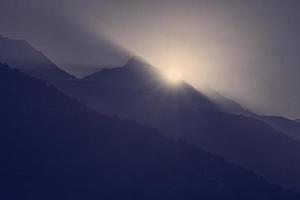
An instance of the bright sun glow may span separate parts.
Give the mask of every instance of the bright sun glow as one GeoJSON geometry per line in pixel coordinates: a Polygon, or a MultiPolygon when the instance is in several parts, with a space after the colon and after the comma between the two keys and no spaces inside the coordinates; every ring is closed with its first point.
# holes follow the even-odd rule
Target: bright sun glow
{"type": "Polygon", "coordinates": [[[175,85],[179,84],[181,81],[181,73],[179,71],[175,70],[168,70],[164,72],[165,77],[168,83],[175,85]]]}

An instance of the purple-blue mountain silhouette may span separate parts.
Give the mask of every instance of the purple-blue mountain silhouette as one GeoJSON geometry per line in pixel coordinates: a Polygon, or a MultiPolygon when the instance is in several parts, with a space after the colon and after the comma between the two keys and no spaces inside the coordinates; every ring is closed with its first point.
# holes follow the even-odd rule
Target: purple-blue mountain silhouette
{"type": "Polygon", "coordinates": [[[278,116],[264,116],[260,117],[260,119],[279,131],[280,131],[287,134],[288,135],[297,140],[300,141],[300,123],[296,121],[290,120],[286,118],[278,116]]]}
{"type": "Polygon", "coordinates": [[[198,148],[165,137],[154,129],[141,126],[134,122],[98,114],[64,95],[53,87],[1,64],[0,69],[0,86],[2,97],[0,101],[0,120],[1,138],[0,153],[2,160],[0,168],[1,178],[1,198],[6,199],[29,199],[33,200],[67,199],[80,200],[87,199],[128,200],[137,199],[150,200],[155,199],[178,200],[185,199],[189,200],[198,199],[224,200],[228,199],[239,200],[265,199],[292,200],[299,199],[292,193],[281,189],[268,183],[253,173],[229,163],[198,148]]]}
{"type": "Polygon", "coordinates": [[[65,80],[74,79],[74,77],[65,72],[58,67],[49,59],[45,55],[38,51],[33,48],[27,41],[23,40],[10,39],[0,35],[0,60],[2,63],[6,63],[13,67],[21,70],[28,73],[33,76],[44,80],[51,81],[58,79],[63,79],[65,80]]]}
{"type": "MultiPolygon", "coordinates": [[[[62,78],[52,81],[52,76],[46,77],[38,77],[51,82],[59,89],[69,96],[78,100],[99,113],[105,113],[135,120],[142,124],[160,129],[168,137],[178,138],[203,148],[208,151],[221,155],[226,159],[250,169],[263,176],[272,182],[286,187],[300,191],[300,158],[298,154],[300,147],[299,143],[290,137],[276,130],[253,114],[238,104],[224,97],[218,97],[222,102],[211,99],[188,84],[183,82],[175,88],[167,84],[156,69],[135,58],[130,60],[124,67],[104,70],[81,80],[77,79],[62,78]]],[[[36,65],[37,71],[43,69],[36,65]]]]}
{"type": "MultiPolygon", "coordinates": [[[[189,85],[183,82],[182,85],[175,87],[170,87],[167,83],[156,81],[156,76],[150,81],[142,76],[134,78],[134,76],[140,76],[140,70],[134,71],[134,69],[140,69],[136,66],[130,66],[134,63],[142,63],[130,61],[127,65],[118,69],[104,70],[81,80],[81,84],[87,88],[78,91],[78,87],[74,87],[76,91],[70,95],[76,97],[91,108],[101,112],[117,115],[126,118],[133,119],[143,124],[156,127],[163,131],[166,135],[184,140],[188,142],[199,146],[210,152],[218,154],[230,161],[248,168],[263,176],[273,182],[296,190],[300,190],[300,176],[296,175],[300,166],[300,160],[298,153],[300,150],[300,146],[298,142],[272,128],[267,124],[263,122],[253,114],[232,101],[225,98],[220,98],[224,103],[221,104],[209,98],[189,85]],[[230,112],[240,114],[230,114],[230,112]]],[[[139,68],[146,68],[148,65],[143,65],[139,68]]],[[[72,90],[64,89],[67,92],[72,90]]]]}

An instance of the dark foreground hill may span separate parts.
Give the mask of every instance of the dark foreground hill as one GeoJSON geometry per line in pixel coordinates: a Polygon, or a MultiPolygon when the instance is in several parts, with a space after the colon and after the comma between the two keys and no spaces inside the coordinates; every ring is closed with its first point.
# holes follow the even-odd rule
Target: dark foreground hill
{"type": "Polygon", "coordinates": [[[28,199],[32,200],[45,199],[59,199],[63,200],[70,199],[144,199],[165,199],[169,200],[200,199],[275,200],[288,200],[297,199],[293,194],[269,184],[251,172],[224,161],[220,158],[180,142],[166,138],[153,129],[141,126],[133,122],[97,114],[65,96],[54,88],[48,86],[37,80],[9,68],[1,65],[0,70],[0,89],[1,93],[0,106],[0,126],[1,184],[1,199],[28,199]]]}

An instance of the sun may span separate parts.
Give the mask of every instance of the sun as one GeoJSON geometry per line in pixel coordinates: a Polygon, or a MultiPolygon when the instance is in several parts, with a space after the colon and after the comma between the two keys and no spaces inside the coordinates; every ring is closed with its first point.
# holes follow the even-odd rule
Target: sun
{"type": "Polygon", "coordinates": [[[182,81],[182,77],[180,71],[173,69],[171,70],[167,70],[163,72],[166,80],[169,84],[176,85],[177,85],[182,81]]]}

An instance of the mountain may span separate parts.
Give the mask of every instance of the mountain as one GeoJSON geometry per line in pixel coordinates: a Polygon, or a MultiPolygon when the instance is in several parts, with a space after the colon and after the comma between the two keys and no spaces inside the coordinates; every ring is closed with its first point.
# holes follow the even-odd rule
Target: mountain
{"type": "Polygon", "coordinates": [[[214,102],[218,105],[220,111],[227,113],[242,115],[247,116],[253,116],[257,115],[240,104],[235,101],[231,100],[231,99],[224,96],[217,91],[212,88],[208,86],[207,86],[203,88],[202,88],[207,96],[211,98],[209,99],[214,102]]]}
{"type": "Polygon", "coordinates": [[[74,77],[65,72],[58,67],[50,60],[44,55],[40,52],[34,49],[27,41],[23,40],[10,39],[2,36],[0,36],[0,62],[5,63],[13,67],[21,70],[28,73],[33,76],[44,80],[52,82],[58,79],[65,79],[70,80],[74,79],[74,77]]]}
{"type": "MultiPolygon", "coordinates": [[[[180,85],[175,86],[177,87],[172,88],[162,73],[157,69],[138,59],[138,58],[132,57],[125,66],[111,69],[105,69],[97,73],[85,77],[81,82],[83,84],[89,84],[91,88],[94,87],[99,87],[99,85],[104,85],[113,87],[112,92],[114,92],[118,88],[126,90],[131,90],[134,94],[140,93],[141,98],[144,98],[146,90],[148,96],[152,96],[148,93],[160,93],[160,96],[172,96],[167,100],[174,100],[178,101],[186,107],[192,106],[194,108],[199,108],[203,110],[210,110],[242,115],[251,116],[255,114],[244,108],[244,107],[230,99],[223,96],[211,88],[207,87],[203,93],[182,80],[180,85]]],[[[130,101],[139,102],[138,98],[135,98],[130,101]]],[[[95,102],[91,102],[88,104],[93,104],[97,107],[97,101],[95,102]]],[[[127,96],[123,100],[125,101],[131,97],[127,96]]],[[[99,92],[98,88],[93,93],[95,94],[99,92]]],[[[116,94],[120,94],[120,91],[116,91],[116,94]]],[[[127,106],[131,102],[126,102],[127,106]]],[[[103,94],[104,90],[100,92],[103,94]]]]}
{"type": "MultiPolygon", "coordinates": [[[[167,137],[179,138],[196,145],[204,148],[208,151],[218,154],[235,163],[251,169],[274,183],[296,190],[300,191],[300,176],[298,172],[300,161],[298,157],[299,143],[278,131],[283,130],[277,128],[255,116],[249,115],[249,111],[229,99],[217,94],[215,98],[210,98],[183,81],[175,87],[167,83],[158,70],[135,58],[129,61],[124,67],[104,70],[80,80],[71,78],[57,78],[47,73],[43,73],[43,77],[35,75],[42,65],[32,65],[37,67],[32,70],[22,70],[53,84],[67,95],[78,100],[90,108],[99,112],[135,120],[142,124],[159,128],[167,137]]],[[[19,54],[15,54],[16,59],[19,54]]],[[[12,54],[19,51],[15,50],[12,54]]]]}
{"type": "Polygon", "coordinates": [[[125,66],[126,67],[120,67],[109,69],[105,69],[101,70],[101,73],[95,73],[91,75],[85,77],[84,79],[88,81],[97,81],[95,82],[101,81],[105,82],[106,81],[111,82],[112,78],[114,81],[113,85],[114,84],[119,85],[123,85],[124,87],[131,88],[138,88],[142,86],[135,83],[142,83],[143,85],[144,86],[148,84],[154,84],[157,82],[159,82],[162,77],[158,70],[153,69],[151,66],[145,63],[137,58],[134,57],[129,60],[125,66]],[[128,74],[126,75],[128,76],[123,76],[124,73],[128,74]]]}
{"type": "Polygon", "coordinates": [[[265,116],[259,115],[248,110],[239,104],[235,102],[230,99],[223,96],[217,92],[210,88],[206,88],[207,93],[216,104],[221,108],[222,108],[223,112],[242,115],[247,117],[251,117],[259,120],[267,124],[276,130],[287,135],[288,136],[296,140],[300,141],[300,121],[295,120],[291,120],[281,116],[265,116]]]}
{"type": "Polygon", "coordinates": [[[261,178],[249,171],[233,165],[216,156],[209,154],[198,148],[165,137],[154,129],[142,126],[132,121],[124,120],[95,113],[70,98],[65,96],[58,90],[24,74],[0,64],[0,86],[1,90],[0,109],[0,129],[2,133],[0,137],[1,172],[1,198],[6,199],[29,199],[33,200],[42,199],[48,200],[53,199],[112,199],[116,200],[121,199],[163,199],[167,200],[200,199],[223,200],[227,199],[296,200],[296,195],[269,184],[261,178]]]}
{"type": "MultiPolygon", "coordinates": [[[[111,69],[105,69],[100,72],[84,78],[79,83],[87,88],[81,90],[80,87],[72,87],[75,91],[71,95],[75,96],[80,100],[95,109],[107,113],[120,115],[124,117],[132,117],[139,113],[144,113],[139,109],[147,108],[151,108],[151,106],[157,106],[156,110],[155,110],[147,111],[146,117],[151,114],[153,118],[159,117],[161,113],[157,113],[156,111],[170,108],[174,105],[194,109],[200,108],[204,110],[218,110],[218,106],[203,94],[195,89],[191,86],[183,82],[180,86],[173,88],[166,82],[165,78],[159,71],[152,67],[135,58],[133,58],[123,67],[111,69]],[[162,103],[154,105],[158,101],[162,103]]],[[[63,91],[70,91],[67,89],[63,91]]]]}
{"type": "Polygon", "coordinates": [[[260,116],[259,119],[260,119],[268,124],[277,130],[282,132],[299,141],[300,141],[300,123],[296,121],[287,119],[287,118],[282,117],[278,116],[260,116]]]}
{"type": "Polygon", "coordinates": [[[294,121],[298,122],[299,123],[300,123],[300,119],[295,119],[294,121]]]}
{"type": "Polygon", "coordinates": [[[300,166],[300,159],[298,155],[300,151],[300,145],[297,141],[273,128],[261,120],[249,115],[247,110],[223,98],[218,98],[226,103],[220,104],[215,100],[211,99],[188,84],[183,82],[175,87],[168,84],[161,75],[157,75],[158,71],[154,68],[134,59],[128,62],[124,67],[115,69],[107,69],[87,77],[76,83],[62,84],[61,89],[69,95],[77,99],[91,108],[101,113],[105,113],[135,120],[145,125],[156,127],[169,137],[178,138],[203,148],[208,151],[222,156],[226,159],[237,164],[253,170],[274,183],[296,190],[300,191],[300,176],[298,173],[300,166]],[[235,110],[233,114],[224,112],[225,108],[230,103],[235,110]]]}

